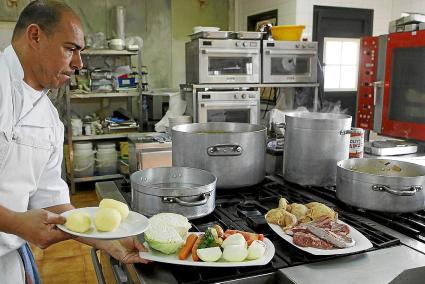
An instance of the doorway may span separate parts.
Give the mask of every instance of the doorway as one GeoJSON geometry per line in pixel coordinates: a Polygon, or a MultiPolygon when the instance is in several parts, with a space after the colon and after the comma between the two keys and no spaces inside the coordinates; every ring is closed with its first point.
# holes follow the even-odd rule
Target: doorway
{"type": "Polygon", "coordinates": [[[332,111],[335,104],[340,103],[340,108],[346,110],[346,114],[352,115],[352,125],[355,121],[358,68],[358,59],[361,37],[372,35],[373,25],[373,9],[368,9],[348,8],[321,6],[314,5],[314,10],[313,29],[313,41],[318,41],[318,55],[323,68],[323,74],[319,74],[319,81],[322,91],[323,107],[325,111],[332,111]]]}

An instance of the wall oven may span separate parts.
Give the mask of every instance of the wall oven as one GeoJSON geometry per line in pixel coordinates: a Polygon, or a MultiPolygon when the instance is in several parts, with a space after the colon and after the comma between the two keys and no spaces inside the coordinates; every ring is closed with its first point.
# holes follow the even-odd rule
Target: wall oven
{"type": "Polygon", "coordinates": [[[357,126],[374,131],[387,136],[425,141],[425,82],[424,78],[425,70],[425,30],[418,31],[394,33],[377,37],[367,37],[362,39],[361,46],[356,122],[357,126]]]}
{"type": "Polygon", "coordinates": [[[262,44],[262,83],[317,83],[317,42],[302,42],[265,40],[262,44]]]}
{"type": "Polygon", "coordinates": [[[216,39],[203,39],[199,38],[186,43],[186,83],[191,84],[211,84],[234,83],[260,83],[260,57],[261,41],[256,40],[216,39]]]}
{"type": "Polygon", "coordinates": [[[260,122],[260,90],[243,90],[239,89],[229,90],[218,89],[214,90],[205,89],[192,93],[192,91],[183,91],[183,98],[187,103],[186,114],[193,117],[194,122],[204,123],[207,122],[233,122],[259,124],[260,122]]]}

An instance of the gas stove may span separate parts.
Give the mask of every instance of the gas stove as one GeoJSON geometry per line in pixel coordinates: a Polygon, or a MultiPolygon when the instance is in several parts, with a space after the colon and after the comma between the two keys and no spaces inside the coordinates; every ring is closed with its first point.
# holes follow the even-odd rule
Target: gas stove
{"type": "MultiPolygon", "coordinates": [[[[335,209],[340,219],[354,227],[368,238],[374,246],[365,252],[352,253],[353,258],[363,255],[374,255],[385,249],[393,249],[407,246],[416,240],[411,247],[421,254],[420,265],[425,267],[425,211],[408,214],[388,214],[366,211],[348,206],[338,201],[335,196],[335,188],[305,187],[285,182],[281,177],[274,176],[266,178],[261,184],[250,187],[233,190],[217,190],[216,201],[216,209],[211,214],[199,219],[192,220],[192,231],[202,232],[217,223],[225,229],[233,229],[261,233],[272,241],[276,249],[275,255],[271,262],[265,266],[218,269],[161,264],[157,263],[146,265],[134,265],[141,283],[150,283],[145,279],[168,275],[166,283],[237,283],[238,279],[243,282],[259,275],[270,275],[278,271],[287,271],[291,273],[299,267],[338,261],[338,259],[346,259],[349,255],[329,256],[315,256],[303,251],[288,243],[273,232],[266,222],[264,216],[267,211],[277,207],[280,197],[284,197],[291,203],[306,203],[314,201],[321,202],[335,209]],[[152,270],[157,272],[152,274],[152,270]]],[[[117,188],[130,205],[131,191],[128,183],[116,181],[117,188]]],[[[160,283],[157,278],[153,283],[160,283]]]]}

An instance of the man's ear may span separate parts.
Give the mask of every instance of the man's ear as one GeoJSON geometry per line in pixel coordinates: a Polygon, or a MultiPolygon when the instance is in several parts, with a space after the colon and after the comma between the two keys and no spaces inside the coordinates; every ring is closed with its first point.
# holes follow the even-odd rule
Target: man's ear
{"type": "Polygon", "coordinates": [[[25,35],[28,42],[30,46],[31,46],[34,48],[38,48],[41,36],[42,36],[42,31],[38,24],[31,24],[27,27],[26,32],[26,34],[25,35]]]}

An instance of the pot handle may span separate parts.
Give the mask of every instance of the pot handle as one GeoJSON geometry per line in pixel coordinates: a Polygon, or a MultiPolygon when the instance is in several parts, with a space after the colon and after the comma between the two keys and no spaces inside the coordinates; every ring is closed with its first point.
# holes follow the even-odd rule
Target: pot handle
{"type": "Polygon", "coordinates": [[[243,153],[243,149],[240,145],[234,144],[230,144],[226,145],[217,145],[211,146],[207,148],[207,154],[210,156],[238,156],[242,154],[243,153]]]}
{"type": "Polygon", "coordinates": [[[417,192],[422,190],[423,189],[422,186],[418,185],[410,186],[411,187],[407,190],[401,190],[393,189],[390,187],[386,185],[385,185],[376,184],[372,186],[372,190],[377,191],[385,191],[394,195],[403,196],[411,196],[416,194],[417,192]]]}
{"type": "Polygon", "coordinates": [[[203,193],[205,194],[201,194],[202,198],[202,200],[192,202],[184,201],[177,197],[163,197],[162,200],[165,203],[177,203],[180,205],[187,207],[193,207],[202,205],[206,204],[210,196],[210,194],[208,193],[203,193]]]}

